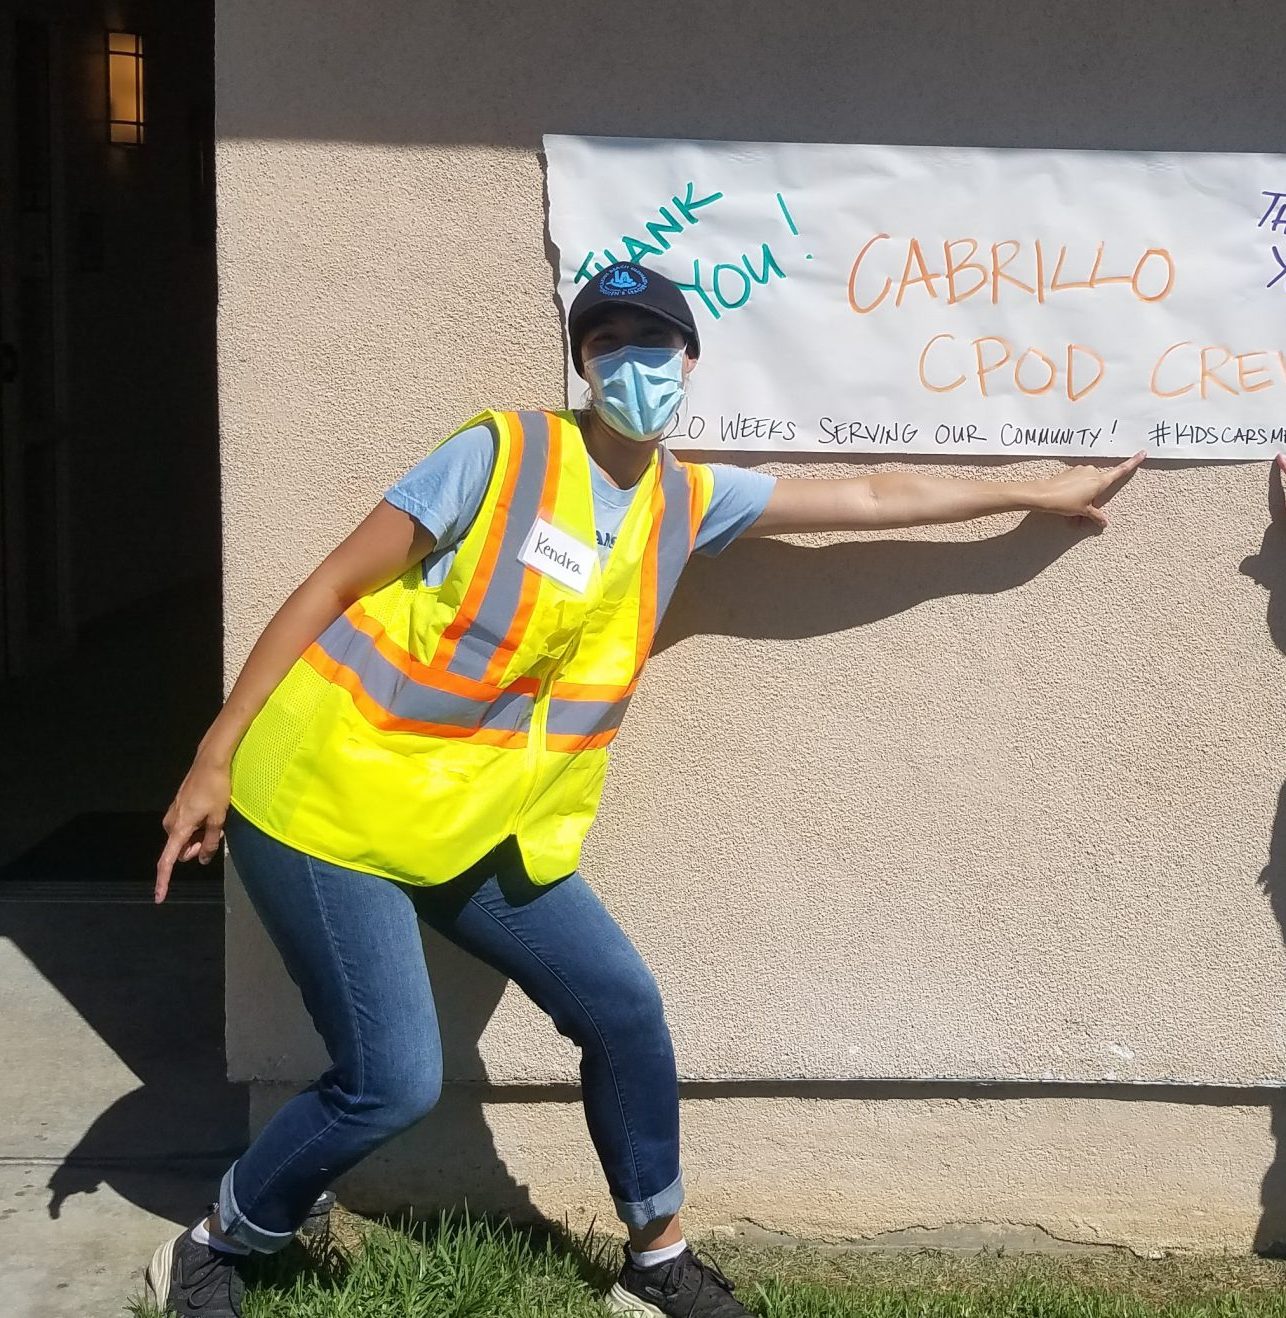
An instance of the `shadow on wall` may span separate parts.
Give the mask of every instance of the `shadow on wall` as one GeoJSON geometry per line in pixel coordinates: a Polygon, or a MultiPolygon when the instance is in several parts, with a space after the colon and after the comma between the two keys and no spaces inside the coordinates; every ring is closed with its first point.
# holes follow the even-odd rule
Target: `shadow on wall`
{"type": "MultiPolygon", "coordinates": [[[[1283,491],[1281,470],[1275,462],[1271,467],[1268,502],[1269,520],[1258,554],[1245,558],[1240,570],[1268,591],[1267,624],[1271,639],[1279,650],[1286,656],[1286,495],[1283,491]]],[[[1272,1131],[1275,1142],[1274,1161],[1265,1174],[1261,1189],[1261,1217],[1254,1240],[1255,1251],[1286,1258],[1286,1096],[1278,1098],[1272,1105],[1272,1131]]],[[[1258,878],[1286,943],[1286,784],[1282,784],[1269,845],[1269,859],[1258,878]]]]}
{"type": "MultiPolygon", "coordinates": [[[[743,541],[716,560],[694,557],[658,641],[658,650],[699,632],[779,640],[824,635],[897,614],[929,600],[957,594],[994,594],[1027,584],[1090,532],[1072,521],[1030,515],[1011,531],[978,541],[878,541],[834,543],[813,549],[768,539],[743,541]],[[754,589],[727,589],[730,580],[755,582],[754,589]],[[858,593],[850,589],[853,579],[876,584],[858,593]],[[823,589],[800,590],[803,580],[823,589]]],[[[435,1159],[435,1181],[427,1197],[422,1181],[404,1180],[395,1143],[352,1171],[344,1182],[343,1197],[353,1208],[388,1211],[391,1203],[414,1194],[417,1216],[464,1201],[526,1221],[543,1221],[527,1190],[507,1169],[485,1119],[486,1073],[478,1042],[504,991],[506,979],[424,925],[427,958],[440,1017],[445,1072],[451,1081],[442,1106],[426,1120],[451,1130],[452,1146],[435,1159]]],[[[432,1134],[417,1149],[432,1149],[432,1134]]]]}
{"type": "MultiPolygon", "coordinates": [[[[439,1146],[433,1134],[435,1125],[451,1143],[435,1158],[433,1185],[406,1175],[397,1140],[356,1168],[344,1181],[341,1196],[347,1207],[391,1218],[410,1216],[421,1220],[468,1203],[524,1224],[537,1224],[552,1232],[556,1227],[533,1203],[528,1186],[512,1174],[497,1147],[482,1104],[488,1095],[486,1067],[479,1048],[482,1034],[499,1005],[509,980],[451,942],[422,919],[420,923],[438,1017],[446,1084],[440,1103],[424,1122],[428,1148],[439,1146]]],[[[422,894],[431,906],[444,895],[431,889],[422,894]]]]}
{"type": "Polygon", "coordinates": [[[656,653],[694,635],[722,635],[760,639],[787,640],[831,634],[897,615],[928,600],[964,594],[993,595],[1027,584],[1091,532],[1072,521],[1034,514],[1024,518],[1012,531],[975,541],[848,541],[810,547],[773,539],[739,540],[717,559],[693,555],[657,638],[656,653]],[[754,583],[753,589],[728,590],[728,579],[754,583]],[[852,590],[854,580],[865,583],[861,591],[852,590]]]}
{"type": "Polygon", "coordinates": [[[305,5],[229,0],[218,7],[218,113],[221,138],[536,147],[542,132],[727,139],[1210,150],[1278,150],[1280,140],[1254,89],[1273,84],[1286,31],[1286,12],[1277,0],[1243,0],[1237,7],[1205,5],[1135,6],[1109,3],[1066,8],[1001,0],[971,9],[966,22],[945,27],[939,0],[844,4],[655,0],[648,8],[649,30],[667,36],[658,49],[641,36],[634,11],[578,0],[551,6],[492,0],[305,5]],[[1228,89],[1194,112],[1190,80],[1174,71],[1200,72],[1204,86],[1228,89]]]}
{"type": "MultiPolygon", "coordinates": [[[[417,911],[441,1044],[444,1085],[439,1105],[409,1132],[376,1150],[339,1180],[337,1188],[346,1207],[376,1215],[427,1217],[465,1203],[527,1223],[543,1222],[526,1185],[513,1176],[497,1148],[483,1107],[492,1097],[479,1042],[505,991],[508,979],[446,938],[432,926],[431,909],[450,907],[450,895],[428,889],[413,892],[416,906],[424,899],[427,912],[417,911]]],[[[280,956],[229,863],[227,870],[233,916],[228,928],[238,944],[228,980],[228,1011],[231,1028],[262,1040],[262,1048],[234,1063],[263,1097],[253,1115],[256,1130],[295,1095],[300,1076],[321,1076],[332,1064],[320,1036],[307,1024],[301,994],[288,978],[280,956]],[[275,1064],[284,1057],[288,1064],[284,1076],[275,1064]],[[240,972],[248,968],[253,972],[249,981],[240,972]]]]}

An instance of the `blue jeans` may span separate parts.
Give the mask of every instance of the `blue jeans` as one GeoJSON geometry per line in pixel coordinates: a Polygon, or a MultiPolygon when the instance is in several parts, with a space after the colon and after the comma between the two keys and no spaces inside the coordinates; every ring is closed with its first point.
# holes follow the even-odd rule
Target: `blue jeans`
{"type": "Polygon", "coordinates": [[[433,1109],[441,1091],[442,1059],[434,1003],[418,928],[419,919],[514,981],[581,1050],[582,1095],[589,1129],[620,1218],[634,1227],[676,1212],[682,1203],[677,1080],[672,1046],[655,980],[631,943],[578,873],[542,888],[529,882],[511,841],[447,884],[416,889],[318,860],[276,841],[232,811],[226,825],[227,844],[238,874],[297,986],[333,1063],[328,1071],[279,1110],[222,1180],[219,1209],[223,1232],[255,1250],[272,1251],[286,1245],[320,1193],[338,1176],[433,1109]]]}

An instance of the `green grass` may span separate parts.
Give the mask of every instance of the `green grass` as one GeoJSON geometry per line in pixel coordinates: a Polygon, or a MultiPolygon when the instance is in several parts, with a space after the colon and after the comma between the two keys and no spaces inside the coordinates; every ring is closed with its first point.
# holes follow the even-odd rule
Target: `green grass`
{"type": "MultiPolygon", "coordinates": [[[[1148,1263],[1114,1251],[1077,1256],[909,1254],[868,1254],[821,1248],[760,1248],[721,1240],[709,1252],[738,1284],[738,1297],[763,1318],[1286,1318],[1286,1265],[1256,1258],[1181,1258],[1148,1263]]],[[[583,1237],[510,1225],[458,1214],[403,1228],[340,1216],[334,1238],[324,1246],[296,1247],[259,1263],[249,1279],[245,1318],[603,1318],[599,1297],[613,1279],[621,1255],[616,1240],[592,1231],[583,1237]]],[[[138,1301],[129,1307],[136,1318],[156,1318],[155,1311],[138,1301]]]]}

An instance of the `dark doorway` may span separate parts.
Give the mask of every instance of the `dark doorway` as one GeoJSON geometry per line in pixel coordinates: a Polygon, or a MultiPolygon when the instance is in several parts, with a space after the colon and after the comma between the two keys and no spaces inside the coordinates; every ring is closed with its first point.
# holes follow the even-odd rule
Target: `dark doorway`
{"type": "Polygon", "coordinates": [[[142,821],[159,817],[217,700],[220,687],[218,440],[215,358],[215,235],[213,201],[213,6],[108,0],[0,0],[0,724],[0,881],[130,881],[147,877],[137,866],[155,846],[142,821]]]}
{"type": "Polygon", "coordinates": [[[55,434],[57,399],[54,383],[55,295],[53,260],[53,143],[50,79],[50,22],[19,13],[5,23],[13,75],[2,84],[11,89],[0,152],[4,180],[0,270],[0,426],[4,435],[0,471],[0,525],[3,529],[3,607],[0,611],[0,663],[7,674],[34,663],[42,651],[52,650],[69,620],[60,617],[63,575],[57,523],[59,480],[55,434]]]}
{"type": "Polygon", "coordinates": [[[149,899],[163,816],[221,693],[220,526],[216,372],[212,0],[0,0],[0,993],[17,1053],[0,1086],[7,1119],[1,1161],[27,1195],[17,1212],[57,1223],[70,1255],[95,1248],[98,1217],[153,1233],[151,1214],[183,1219],[201,1205],[245,1133],[245,1097],[223,1081],[223,902],[217,866],[181,876],[177,900],[157,910],[149,899]]]}

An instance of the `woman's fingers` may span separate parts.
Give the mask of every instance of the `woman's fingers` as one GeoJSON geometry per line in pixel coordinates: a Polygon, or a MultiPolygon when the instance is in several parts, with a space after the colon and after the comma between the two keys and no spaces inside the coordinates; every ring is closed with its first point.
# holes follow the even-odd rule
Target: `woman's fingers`
{"type": "Polygon", "coordinates": [[[227,769],[211,769],[194,763],[162,821],[168,838],[157,865],[155,899],[158,904],[165,899],[172,877],[175,864],[197,860],[207,865],[217,852],[228,807],[230,793],[227,769]]]}
{"type": "Polygon", "coordinates": [[[183,849],[186,835],[182,832],[176,830],[171,832],[164,849],[158,861],[154,894],[154,901],[157,905],[164,901],[168,891],[174,865],[179,859],[183,849]]]}
{"type": "Polygon", "coordinates": [[[1103,474],[1102,491],[1106,491],[1127,477],[1142,464],[1147,455],[1146,450],[1141,450],[1123,462],[1109,469],[1103,474]]]}
{"type": "Polygon", "coordinates": [[[166,827],[169,837],[158,862],[154,901],[159,904],[166,896],[175,864],[188,862],[199,857],[202,863],[207,863],[217,850],[221,834],[221,823],[205,819],[184,822],[182,814],[171,810],[166,817],[166,827]]]}
{"type": "MultiPolygon", "coordinates": [[[[1096,503],[1137,469],[1147,457],[1146,450],[1140,451],[1124,461],[1104,471],[1095,474],[1091,490],[1082,507],[1078,509],[1077,513],[1101,528],[1108,525],[1108,519],[1096,503]]],[[[1088,473],[1090,469],[1082,469],[1088,473]]]]}
{"type": "Polygon", "coordinates": [[[204,865],[208,865],[216,854],[218,850],[222,834],[221,824],[210,820],[205,827],[202,839],[197,849],[199,861],[204,865]]]}

